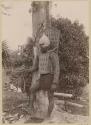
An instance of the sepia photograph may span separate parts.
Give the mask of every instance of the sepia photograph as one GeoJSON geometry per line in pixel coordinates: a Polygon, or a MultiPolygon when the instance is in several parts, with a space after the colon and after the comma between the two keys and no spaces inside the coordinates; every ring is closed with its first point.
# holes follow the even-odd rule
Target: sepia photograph
{"type": "Polygon", "coordinates": [[[71,123],[78,123],[82,124],[87,125],[89,121],[89,1],[87,0],[39,0],[2,0],[0,3],[0,12],[2,25],[1,26],[1,33],[2,55],[2,113],[1,115],[3,124],[16,124],[47,123],[71,123]]]}

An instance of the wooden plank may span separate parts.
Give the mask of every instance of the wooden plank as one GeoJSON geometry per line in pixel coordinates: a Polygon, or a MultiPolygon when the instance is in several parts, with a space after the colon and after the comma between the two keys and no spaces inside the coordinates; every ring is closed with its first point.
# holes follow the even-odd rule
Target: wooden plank
{"type": "Polygon", "coordinates": [[[67,105],[75,106],[76,107],[83,108],[84,106],[80,104],[77,103],[67,102],[67,105]]]}
{"type": "Polygon", "coordinates": [[[75,103],[67,101],[60,100],[56,100],[56,103],[59,104],[63,104],[66,105],[64,104],[69,105],[76,107],[81,108],[85,107],[81,104],[75,103]],[[66,103],[65,104],[65,102],[66,102],[66,103]]]}
{"type": "Polygon", "coordinates": [[[74,96],[71,94],[63,93],[59,93],[55,92],[54,95],[54,97],[61,97],[68,98],[72,98],[74,96]]]}

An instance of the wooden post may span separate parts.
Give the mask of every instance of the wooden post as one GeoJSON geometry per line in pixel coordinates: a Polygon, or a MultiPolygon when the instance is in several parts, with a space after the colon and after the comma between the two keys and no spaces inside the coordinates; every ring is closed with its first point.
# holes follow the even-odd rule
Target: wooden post
{"type": "Polygon", "coordinates": [[[32,4],[32,21],[33,29],[32,27],[33,31],[33,36],[36,36],[36,34],[39,28],[42,23],[45,23],[46,25],[47,26],[49,22],[49,1],[33,1],[32,4]]]}
{"type": "MultiPolygon", "coordinates": [[[[41,26],[41,25],[45,23],[46,25],[48,24],[49,14],[49,2],[47,1],[34,1],[32,4],[32,21],[33,29],[32,27],[33,31],[33,37],[35,37],[36,39],[37,40],[37,36],[38,38],[39,36],[39,29],[41,26]]],[[[35,104],[36,110],[35,117],[37,117],[44,118],[47,112],[48,107],[48,103],[47,94],[42,91],[39,92],[38,91],[36,95],[37,97],[35,104]]],[[[40,81],[38,81],[39,77],[39,72],[37,71],[38,72],[34,72],[32,78],[32,84],[37,84],[35,83],[40,81]]],[[[34,58],[35,60],[37,53],[38,55],[37,47],[34,47],[34,58]]],[[[38,42],[38,41],[35,41],[37,42],[38,42]]]]}

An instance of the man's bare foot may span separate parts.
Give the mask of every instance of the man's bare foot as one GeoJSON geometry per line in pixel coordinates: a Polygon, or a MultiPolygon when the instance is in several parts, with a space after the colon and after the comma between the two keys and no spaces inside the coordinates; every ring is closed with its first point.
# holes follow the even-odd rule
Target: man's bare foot
{"type": "Polygon", "coordinates": [[[25,122],[23,123],[29,123],[31,120],[31,115],[26,115],[25,122]]]}
{"type": "Polygon", "coordinates": [[[46,122],[50,121],[51,117],[51,115],[47,114],[45,117],[44,121],[42,122],[46,122]]]}

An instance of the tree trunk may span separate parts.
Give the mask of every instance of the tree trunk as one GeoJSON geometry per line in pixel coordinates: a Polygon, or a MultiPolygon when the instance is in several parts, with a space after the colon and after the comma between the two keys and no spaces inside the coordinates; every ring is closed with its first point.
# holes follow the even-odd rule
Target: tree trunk
{"type": "MultiPolygon", "coordinates": [[[[41,90],[42,91],[37,92],[36,95],[36,99],[34,105],[36,113],[35,111],[34,115],[36,117],[44,118],[46,116],[48,107],[48,103],[47,92],[45,92],[41,90]]],[[[33,73],[32,78],[32,84],[37,84],[35,83],[39,82],[39,72],[37,71],[33,73]]],[[[36,58],[38,52],[36,47],[34,47],[34,58],[36,58]]]]}
{"type": "MultiPolygon", "coordinates": [[[[35,6],[36,4],[36,9],[34,5],[32,7],[33,12],[32,10],[32,16],[33,30],[33,36],[35,37],[37,34],[37,32],[41,24],[44,23],[47,25],[48,24],[49,14],[49,2],[45,1],[46,2],[41,1],[43,2],[39,1],[39,2],[34,1],[35,6]]],[[[34,106],[36,107],[36,111],[35,115],[36,117],[40,117],[44,118],[47,112],[48,106],[48,102],[47,93],[42,91],[38,92],[37,92],[36,96],[37,95],[36,101],[34,106]]],[[[36,84],[37,81],[38,83],[39,73],[38,71],[34,73],[32,79],[32,84],[36,84]]],[[[37,52],[35,48],[34,49],[34,58],[36,58],[37,52]]]]}

